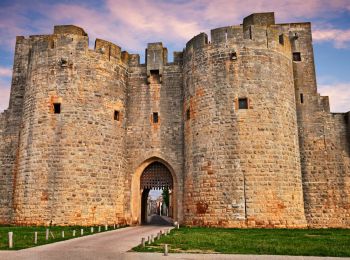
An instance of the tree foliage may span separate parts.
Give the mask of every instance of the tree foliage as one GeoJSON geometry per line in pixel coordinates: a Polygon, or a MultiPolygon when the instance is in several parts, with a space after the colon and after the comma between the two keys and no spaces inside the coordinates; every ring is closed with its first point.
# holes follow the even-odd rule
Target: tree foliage
{"type": "Polygon", "coordinates": [[[166,205],[168,208],[169,206],[169,190],[168,188],[164,188],[162,193],[163,201],[166,205]]]}

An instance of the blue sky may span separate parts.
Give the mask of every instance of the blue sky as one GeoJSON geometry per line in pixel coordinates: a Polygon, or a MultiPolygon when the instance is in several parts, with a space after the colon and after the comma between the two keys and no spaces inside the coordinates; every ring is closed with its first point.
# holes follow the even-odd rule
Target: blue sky
{"type": "Polygon", "coordinates": [[[254,12],[264,12],[275,11],[276,23],[299,22],[312,21],[314,47],[318,87],[320,94],[330,96],[331,108],[332,112],[345,112],[350,110],[350,0],[244,0],[199,0],[189,1],[181,0],[165,1],[135,0],[131,1],[111,0],[96,1],[90,0],[54,1],[24,0],[20,1],[12,0],[0,0],[0,111],[6,109],[8,105],[15,41],[16,35],[51,34],[54,25],[63,24],[74,24],[83,28],[89,35],[90,43],[92,47],[96,37],[111,41],[132,53],[144,54],[144,50],[148,42],[162,41],[169,50],[170,56],[174,50],[182,50],[188,40],[202,31],[209,33],[210,29],[223,26],[241,24],[243,18],[254,12]]]}

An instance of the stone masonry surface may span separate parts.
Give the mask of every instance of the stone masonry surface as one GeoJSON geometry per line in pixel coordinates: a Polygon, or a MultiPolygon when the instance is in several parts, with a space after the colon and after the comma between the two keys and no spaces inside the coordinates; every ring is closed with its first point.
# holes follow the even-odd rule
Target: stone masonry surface
{"type": "Polygon", "coordinates": [[[120,47],[105,40],[96,39],[94,50],[88,48],[88,36],[83,29],[72,25],[55,26],[53,35],[17,36],[9,108],[0,114],[0,224],[35,225],[88,225],[112,223],[140,224],[141,219],[141,200],[140,177],[147,166],[155,162],[163,163],[171,172],[174,184],[171,201],[173,218],[183,224],[200,226],[300,228],[309,227],[350,227],[350,113],[330,113],[328,97],[319,96],[317,91],[310,23],[275,24],[274,13],[256,13],[244,18],[242,25],[224,27],[211,30],[210,41],[205,33],[201,33],[190,40],[182,52],[174,52],[173,62],[168,62],[168,50],[159,42],[147,44],[145,64],[141,64],[139,55],[122,51],[120,47]]]}

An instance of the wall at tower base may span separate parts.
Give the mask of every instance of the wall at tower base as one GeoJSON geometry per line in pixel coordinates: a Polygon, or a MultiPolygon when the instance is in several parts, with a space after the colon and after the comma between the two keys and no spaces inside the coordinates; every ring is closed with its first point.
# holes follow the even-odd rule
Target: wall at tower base
{"type": "Polygon", "coordinates": [[[130,223],[136,224],[140,222],[139,212],[142,206],[132,201],[137,201],[134,196],[139,196],[140,190],[136,191],[132,189],[140,180],[138,174],[136,177],[136,169],[146,161],[156,159],[160,159],[166,163],[172,168],[174,176],[174,194],[176,202],[173,211],[173,217],[175,220],[182,221],[183,175],[183,130],[182,122],[183,118],[182,111],[182,64],[180,59],[177,57],[174,63],[166,63],[165,55],[163,46],[159,43],[148,44],[148,55],[154,62],[148,67],[144,64],[139,65],[139,56],[133,55],[130,57],[129,66],[127,122],[127,144],[128,170],[125,182],[125,208],[129,213],[128,218],[130,223]],[[158,113],[158,123],[153,122],[153,113],[158,113]],[[152,75],[150,70],[158,70],[159,74],[152,75]]]}
{"type": "Polygon", "coordinates": [[[350,227],[350,149],[348,121],[347,120],[348,115],[344,113],[330,113],[328,97],[321,97],[317,92],[310,23],[304,23],[302,24],[288,24],[282,25],[285,33],[289,34],[292,44],[292,52],[300,52],[301,61],[293,61],[294,78],[297,108],[301,162],[306,219],[310,227],[350,227]]]}
{"type": "Polygon", "coordinates": [[[310,227],[350,227],[350,143],[347,136],[349,131],[346,122],[346,114],[333,114],[321,111],[314,115],[313,119],[304,119],[301,136],[303,184],[304,188],[305,206],[306,216],[310,227]]]}
{"type": "Polygon", "coordinates": [[[0,117],[0,224],[6,224],[11,223],[13,214],[13,200],[14,192],[13,187],[16,179],[18,168],[18,152],[19,140],[21,126],[23,101],[27,77],[27,70],[29,50],[28,40],[23,37],[17,37],[16,42],[11,89],[9,108],[2,113],[0,117]]]}
{"type": "Polygon", "coordinates": [[[4,112],[0,114],[0,163],[1,167],[0,172],[0,224],[7,224],[11,222],[12,202],[12,187],[13,177],[12,172],[15,160],[16,153],[15,144],[13,144],[17,141],[15,135],[7,134],[8,130],[7,126],[8,116],[8,111],[4,111],[4,112]],[[7,151],[11,149],[11,148],[15,151],[11,154],[7,151]]]}
{"type": "Polygon", "coordinates": [[[206,44],[205,35],[201,34],[192,39],[187,45],[184,57],[184,88],[185,98],[184,111],[190,110],[190,119],[185,122],[185,183],[184,212],[186,224],[192,225],[236,227],[248,226],[253,227],[306,227],[301,180],[294,86],[293,81],[293,71],[289,41],[283,44],[279,43],[279,26],[251,24],[250,29],[250,37],[246,38],[243,26],[226,27],[212,30],[211,44],[206,44]],[[247,109],[239,108],[240,99],[247,100],[247,109]]]}
{"type": "Polygon", "coordinates": [[[120,57],[107,56],[100,52],[88,49],[88,38],[83,33],[59,30],[55,26],[55,34],[44,36],[33,36],[29,39],[31,47],[26,88],[24,97],[23,120],[19,144],[17,173],[14,185],[14,206],[13,223],[29,225],[91,225],[120,222],[123,218],[125,158],[125,141],[126,68],[120,57]],[[117,119],[114,113],[119,112],[117,119]]]}

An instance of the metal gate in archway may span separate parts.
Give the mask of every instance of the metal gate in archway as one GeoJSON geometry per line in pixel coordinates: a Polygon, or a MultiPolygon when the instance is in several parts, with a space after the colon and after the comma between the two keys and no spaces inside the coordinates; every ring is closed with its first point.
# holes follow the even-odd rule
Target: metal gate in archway
{"type": "Polygon", "coordinates": [[[140,184],[141,189],[165,189],[163,188],[173,189],[173,179],[171,173],[167,167],[163,164],[159,162],[155,162],[146,167],[141,176],[141,186],[140,184]]]}

